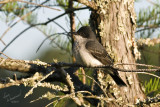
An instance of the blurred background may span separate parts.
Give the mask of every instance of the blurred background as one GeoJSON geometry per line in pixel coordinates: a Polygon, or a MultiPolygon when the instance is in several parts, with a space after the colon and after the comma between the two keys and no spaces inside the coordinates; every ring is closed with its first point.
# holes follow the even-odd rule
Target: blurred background
{"type": "MultiPolygon", "coordinates": [[[[38,59],[45,62],[53,62],[53,59],[56,59],[61,62],[72,62],[71,39],[67,35],[68,32],[70,32],[70,21],[69,16],[70,15],[66,14],[59,18],[47,24],[47,26],[43,25],[31,27],[32,25],[46,22],[58,16],[63,14],[68,7],[68,0],[34,0],[28,1],[26,2],[12,2],[4,4],[0,4],[0,40],[0,51],[2,52],[11,58],[15,59],[26,60],[34,60],[38,59]],[[44,6],[40,6],[35,5],[35,4],[42,4],[44,6]],[[36,3],[32,4],[27,2],[36,3]]],[[[135,0],[135,10],[137,17],[137,28],[135,33],[136,41],[142,40],[148,38],[148,40],[157,39],[160,37],[160,31],[159,27],[160,21],[160,4],[159,0],[135,0]]],[[[38,106],[38,107],[47,105],[50,101],[48,100],[38,101],[34,103],[29,103],[30,101],[35,99],[39,97],[43,94],[49,90],[44,88],[36,88],[33,94],[25,99],[24,98],[25,93],[31,88],[22,86],[18,87],[14,86],[9,88],[1,89],[0,92],[0,103],[5,107],[14,106],[18,107],[19,106],[38,106]],[[12,102],[7,100],[7,96],[16,97],[12,102]]],[[[141,59],[137,60],[138,63],[150,64],[153,65],[160,66],[160,44],[147,44],[145,45],[139,45],[139,50],[141,53],[141,59]]],[[[160,86],[159,79],[144,74],[139,75],[140,79],[145,91],[146,95],[153,96],[160,92],[160,86]]],[[[89,21],[90,14],[90,10],[83,5],[76,2],[74,2],[73,8],[83,8],[80,10],[74,12],[75,20],[76,30],[82,26],[88,25],[89,21]]],[[[1,69],[0,76],[2,79],[9,76],[13,77],[13,73],[9,71],[5,71],[1,69]]],[[[17,73],[17,75],[25,75],[21,73],[17,73]]],[[[7,56],[1,55],[3,57],[7,56]]],[[[158,73],[155,75],[159,75],[158,73]]]]}

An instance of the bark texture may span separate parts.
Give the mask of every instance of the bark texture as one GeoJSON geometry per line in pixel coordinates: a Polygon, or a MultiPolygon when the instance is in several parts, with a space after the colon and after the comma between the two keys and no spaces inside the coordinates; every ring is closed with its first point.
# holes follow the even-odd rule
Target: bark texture
{"type": "MultiPolygon", "coordinates": [[[[135,63],[136,58],[140,57],[140,53],[137,51],[137,47],[135,41],[134,36],[136,25],[136,18],[134,10],[134,0],[119,0],[115,1],[107,0],[97,0],[94,2],[96,2],[98,9],[97,11],[92,11],[91,17],[90,19],[90,23],[94,30],[95,29],[99,28],[99,31],[95,31],[96,33],[99,32],[100,40],[103,46],[105,46],[107,51],[115,61],[115,62],[120,63],[135,63]]],[[[142,90],[136,73],[127,73],[119,72],[121,78],[125,81],[128,86],[127,88],[116,88],[114,87],[116,93],[112,94],[114,98],[119,98],[121,97],[125,103],[135,104],[138,99],[144,100],[145,96],[142,90]]],[[[119,66],[120,68],[131,69],[136,69],[136,66],[132,65],[130,66],[119,66]]],[[[118,105],[113,103],[112,103],[112,105],[118,105]]]]}

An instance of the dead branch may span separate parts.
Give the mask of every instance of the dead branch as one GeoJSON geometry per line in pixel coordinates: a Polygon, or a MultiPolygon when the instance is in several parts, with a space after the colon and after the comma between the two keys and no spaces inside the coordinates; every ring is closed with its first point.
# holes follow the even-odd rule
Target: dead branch
{"type": "MultiPolygon", "coordinates": [[[[34,61],[20,60],[16,60],[8,58],[7,59],[0,57],[0,68],[1,68],[14,71],[23,72],[30,74],[34,74],[33,77],[29,78],[17,79],[12,79],[8,78],[6,82],[0,80],[0,88],[4,88],[16,85],[24,84],[26,86],[32,86],[33,88],[26,94],[28,95],[33,93],[33,89],[38,86],[51,88],[52,89],[56,90],[61,91],[66,94],[70,92],[69,97],[74,100],[77,105],[84,105],[83,100],[81,97],[76,95],[79,91],[87,91],[94,95],[92,97],[88,97],[91,95],[83,92],[83,96],[87,96],[86,97],[82,97],[85,99],[94,105],[97,105],[99,100],[102,100],[100,99],[96,99],[93,97],[99,95],[99,93],[95,90],[92,91],[90,86],[88,86],[82,83],[76,75],[74,75],[74,73],[78,68],[76,67],[86,67],[88,66],[77,65],[79,64],[61,63],[47,63],[39,61],[34,61]],[[60,86],[56,86],[49,83],[47,82],[52,82],[55,81],[61,82],[67,85],[68,86],[67,90],[66,88],[62,89],[60,86]],[[68,68],[62,68],[64,67],[70,67],[68,68]],[[37,73],[35,75],[35,72],[39,72],[37,73]],[[53,72],[54,70],[54,74],[53,72]]],[[[119,70],[127,72],[130,71],[137,72],[138,70],[138,72],[142,69],[134,70],[127,70],[123,69],[115,68],[111,65],[110,66],[108,65],[109,66],[90,67],[91,68],[110,68],[119,70]]],[[[160,69],[146,69],[146,72],[160,71],[160,69]]],[[[144,69],[141,70],[144,71],[144,69]]],[[[103,92],[103,91],[104,90],[100,91],[103,92]]]]}
{"type": "Polygon", "coordinates": [[[51,84],[47,82],[39,83],[41,82],[37,83],[36,81],[41,79],[44,78],[43,76],[38,73],[36,73],[31,77],[24,79],[26,78],[24,78],[20,80],[16,80],[9,78],[6,79],[5,82],[2,82],[2,79],[0,82],[0,89],[9,87],[14,86],[18,86],[22,84],[25,86],[31,87],[35,87],[35,85],[41,87],[45,87],[49,88],[53,90],[64,91],[64,92],[67,91],[65,92],[69,91],[66,85],[63,87],[63,88],[58,85],[51,84]]]}
{"type": "Polygon", "coordinates": [[[142,39],[138,39],[137,43],[139,47],[148,46],[153,46],[157,44],[160,44],[160,38],[156,38],[152,39],[148,38],[145,39],[141,38],[142,39]]]}
{"type": "Polygon", "coordinates": [[[92,9],[97,10],[97,6],[96,6],[95,2],[87,0],[73,0],[76,1],[87,6],[88,7],[90,7],[92,9]]]}
{"type": "Polygon", "coordinates": [[[143,101],[137,100],[136,106],[137,105],[139,107],[146,105],[150,105],[151,104],[160,102],[160,94],[156,95],[156,96],[151,98],[149,97],[147,98],[143,101]]]}
{"type": "Polygon", "coordinates": [[[92,68],[108,68],[115,69],[119,71],[126,72],[160,72],[160,69],[156,68],[158,69],[133,69],[135,70],[122,69],[115,67],[112,66],[114,65],[98,66],[94,67],[81,65],[79,64],[73,63],[75,64],[71,63],[65,63],[61,62],[57,63],[47,63],[40,61],[34,61],[20,60],[16,60],[7,58],[7,59],[0,57],[0,68],[2,68],[8,70],[21,72],[25,72],[34,73],[38,71],[39,73],[42,69],[45,70],[52,67],[52,68],[59,67],[72,67],[76,68],[77,67],[92,68]]]}
{"type": "MultiPolygon", "coordinates": [[[[24,84],[26,86],[30,86],[34,87],[25,95],[27,96],[33,93],[33,89],[39,86],[44,87],[44,86],[49,84],[47,87],[55,89],[54,86],[55,85],[50,85],[48,82],[52,82],[57,81],[63,83],[67,85],[69,89],[68,91],[64,90],[59,90],[66,94],[69,93],[72,95],[68,97],[72,98],[75,102],[76,104],[81,105],[82,105],[81,101],[75,94],[75,92],[80,91],[88,91],[92,93],[95,93],[94,96],[96,93],[97,92],[92,92],[90,86],[85,85],[80,81],[78,77],[73,74],[77,69],[69,68],[65,69],[65,70],[57,65],[54,66],[56,67],[53,67],[49,64],[39,61],[29,61],[9,59],[5,59],[0,57],[0,68],[2,68],[15,71],[16,70],[18,70],[18,72],[24,72],[29,74],[33,74],[36,72],[38,72],[38,76],[35,74],[36,75],[29,79],[28,78],[26,79],[23,78],[19,80],[20,79],[11,80],[11,78],[8,82],[7,79],[5,82],[0,80],[0,88],[4,88],[16,85],[24,84]],[[51,71],[55,71],[54,73],[51,71]],[[36,82],[37,81],[39,82],[36,82]]],[[[85,98],[92,104],[97,104],[98,102],[99,101],[93,99],[87,98],[89,99],[85,98]]]]}

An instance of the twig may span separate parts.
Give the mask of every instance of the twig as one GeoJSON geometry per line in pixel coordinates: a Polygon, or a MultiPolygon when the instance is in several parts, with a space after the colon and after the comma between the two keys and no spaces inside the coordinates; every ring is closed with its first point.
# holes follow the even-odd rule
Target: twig
{"type": "Polygon", "coordinates": [[[52,21],[60,17],[61,17],[67,13],[64,13],[56,17],[51,20],[44,23],[34,24],[28,27],[21,32],[8,43],[2,51],[3,52],[15,41],[18,37],[26,31],[35,26],[42,25],[46,25],[52,21]]]}
{"type": "Polygon", "coordinates": [[[22,34],[26,31],[33,27],[34,26],[29,26],[31,27],[28,27],[21,32],[9,42],[1,52],[4,52],[16,39],[22,34]]]}
{"type": "MultiPolygon", "coordinates": [[[[148,98],[150,97],[147,98],[143,101],[137,100],[137,103],[134,105],[138,105],[136,106],[141,107],[145,105],[145,104],[149,105],[148,104],[156,103],[160,102],[160,94],[156,95],[156,97],[148,98]]],[[[158,107],[158,106],[157,105],[157,107],[158,107]]]]}
{"type": "Polygon", "coordinates": [[[160,67],[152,65],[143,64],[135,63],[118,63],[114,65],[136,65],[140,66],[149,67],[160,69],[160,67]]]}
{"type": "MultiPolygon", "coordinates": [[[[56,4],[58,5],[54,4],[48,4],[44,6],[52,7],[56,6],[54,7],[59,6],[60,6],[63,7],[61,6],[65,7],[67,6],[62,5],[60,5],[56,4]]],[[[25,8],[30,8],[37,7],[35,5],[32,5],[28,6],[23,7],[25,8]]],[[[21,9],[23,8],[19,8],[17,9],[21,9]]]]}
{"type": "MultiPolygon", "coordinates": [[[[83,84],[86,84],[86,78],[84,69],[81,67],[80,69],[82,73],[82,80],[83,84]]],[[[78,74],[79,74],[79,73],[78,72],[78,74]]]]}
{"type": "Polygon", "coordinates": [[[67,72],[63,69],[61,68],[59,69],[62,75],[62,76],[66,78],[66,81],[69,87],[70,91],[71,95],[70,93],[70,98],[72,98],[75,103],[80,106],[82,105],[82,103],[78,97],[76,97],[75,92],[75,88],[73,82],[70,80],[72,79],[68,73],[65,73],[67,72]]]}
{"type": "Polygon", "coordinates": [[[141,38],[137,40],[137,45],[138,43],[139,48],[146,46],[153,46],[157,44],[160,44],[160,38],[155,38],[153,39],[149,38],[143,39],[145,38],[141,38]]]}
{"type": "MultiPolygon", "coordinates": [[[[36,52],[37,53],[45,41],[51,37],[55,35],[59,35],[62,34],[66,35],[68,33],[66,32],[62,33],[56,33],[49,36],[47,38],[43,40],[37,49],[36,52]]],[[[58,46],[57,43],[56,45],[58,46]]]]}
{"type": "MultiPolygon", "coordinates": [[[[1,51],[4,52],[11,44],[12,43],[22,34],[26,31],[35,26],[44,25],[46,25],[51,22],[69,13],[70,11],[71,13],[71,10],[69,10],[63,13],[58,16],[55,17],[48,21],[42,23],[34,24],[33,24],[24,30],[20,33],[6,45],[6,47],[1,51]]],[[[85,8],[79,8],[77,9],[73,9],[72,11],[78,11],[76,10],[87,9],[85,8]]]]}
{"type": "MultiPolygon", "coordinates": [[[[106,97],[107,97],[107,95],[104,89],[102,88],[98,82],[91,77],[87,75],[84,75],[87,77],[95,82],[103,92],[106,97]]],[[[83,75],[85,74],[78,73],[79,75],[83,75]]]]}
{"type": "Polygon", "coordinates": [[[66,63],[61,62],[57,63],[47,63],[39,61],[31,61],[19,60],[9,59],[9,58],[7,59],[0,57],[0,68],[4,68],[5,69],[14,71],[18,70],[20,72],[29,72],[32,68],[32,72],[34,68],[36,72],[36,68],[37,69],[36,67],[44,67],[43,69],[47,69],[47,67],[54,67],[52,68],[57,67],[77,67],[92,68],[108,68],[115,69],[119,71],[126,72],[160,72],[160,69],[133,69],[135,70],[122,69],[111,66],[113,65],[100,66],[96,66],[94,67],[90,66],[86,66],[78,64],[66,63]]]}
{"type": "Polygon", "coordinates": [[[16,0],[16,1],[25,3],[35,5],[48,8],[54,10],[60,11],[62,10],[58,9],[46,6],[39,4],[34,3],[21,0],[16,0]]]}
{"type": "Polygon", "coordinates": [[[159,6],[160,6],[159,4],[154,2],[150,0],[147,0],[148,2],[158,7],[159,6]]]}
{"type": "MultiPolygon", "coordinates": [[[[14,26],[22,20],[29,15],[38,8],[41,6],[36,6],[35,8],[26,14],[20,17],[20,19],[14,23],[9,27],[7,29],[2,35],[0,38],[1,41],[2,39],[7,32],[14,26]]],[[[42,5],[44,4],[49,1],[47,0],[43,2],[40,4],[42,5]]]]}
{"type": "Polygon", "coordinates": [[[73,0],[76,1],[87,6],[88,7],[89,7],[94,10],[97,10],[98,9],[95,3],[95,2],[87,0],[73,0]]]}
{"type": "MultiPolygon", "coordinates": [[[[53,21],[54,23],[62,29],[67,33],[67,31],[64,27],[57,23],[58,22],[53,21]]],[[[60,46],[55,42],[54,42],[58,47],[59,48],[62,50],[65,50],[64,48],[60,46]]],[[[68,40],[70,40],[70,36],[67,36],[68,40]]],[[[67,35],[66,33],[65,35],[67,35]]],[[[50,20],[50,19],[49,18],[49,20],[50,20]]],[[[68,31],[68,33],[69,33],[69,32],[68,31]]],[[[66,52],[67,52],[68,51],[66,51],[66,52]]]]}
{"type": "MultiPolygon", "coordinates": [[[[55,21],[53,21],[54,23],[66,32],[68,31],[65,29],[65,28],[55,21]]],[[[49,18],[49,20],[50,20],[50,19],[49,18]]]]}
{"type": "Polygon", "coordinates": [[[45,106],[45,107],[49,107],[50,105],[55,103],[55,102],[57,103],[53,106],[56,107],[56,105],[57,105],[59,100],[61,100],[70,96],[69,94],[65,94],[67,95],[57,96],[55,97],[61,97],[57,100],[53,101],[45,106]]]}
{"type": "MultiPolygon", "coordinates": [[[[4,84],[0,83],[0,88],[6,88],[12,86],[19,86],[20,84],[24,84],[26,86],[34,86],[36,82],[34,81],[39,79],[37,78],[41,78],[41,77],[37,72],[34,76],[26,79],[19,80],[15,80],[8,78],[7,81],[8,79],[8,83],[4,84]]],[[[1,81],[0,80],[0,82],[1,82],[1,81]]]]}
{"type": "Polygon", "coordinates": [[[137,30],[136,30],[135,34],[136,33],[146,30],[159,28],[160,26],[153,25],[155,26],[147,26],[141,29],[137,30]]]}
{"type": "Polygon", "coordinates": [[[157,76],[157,75],[146,72],[136,72],[138,73],[150,75],[158,78],[159,80],[160,78],[160,76],[157,76]]]}
{"type": "MultiPolygon", "coordinates": [[[[64,66],[68,67],[66,66],[74,67],[78,67],[91,68],[110,68],[115,69],[119,71],[126,72],[160,72],[160,69],[133,69],[135,70],[122,69],[115,67],[112,66],[114,65],[110,65],[98,66],[94,66],[96,67],[82,65],[74,63],[75,64],[70,63],[66,63],[61,62],[57,63],[57,64],[59,67],[64,67],[64,66]]],[[[51,63],[51,66],[56,66],[56,64],[56,63],[51,63]]]]}
{"type": "MultiPolygon", "coordinates": [[[[160,69],[140,69],[130,70],[117,68],[112,68],[122,72],[160,72],[160,69]]],[[[103,67],[102,66],[102,68],[103,68],[103,67]]],[[[104,68],[105,68],[105,67],[104,66],[104,68]]]]}
{"type": "Polygon", "coordinates": [[[16,81],[16,82],[13,80],[9,78],[6,80],[10,82],[9,83],[5,84],[3,82],[2,84],[0,80],[0,89],[5,88],[12,86],[18,86],[24,82],[22,81],[16,81]],[[13,81],[11,82],[9,81],[13,81]]]}
{"type": "Polygon", "coordinates": [[[0,53],[7,57],[7,58],[11,59],[13,58],[11,58],[2,52],[0,50],[0,53]]]}
{"type": "MultiPolygon", "coordinates": [[[[16,0],[17,2],[21,2],[25,3],[39,6],[44,7],[55,10],[60,11],[61,11],[61,10],[54,8],[42,5],[30,2],[20,0],[16,0]]],[[[12,2],[15,2],[15,0],[3,0],[5,1],[0,1],[0,5],[1,4],[12,2]]]]}
{"type": "Polygon", "coordinates": [[[25,98],[31,94],[33,93],[33,89],[36,88],[37,88],[38,85],[45,79],[49,76],[53,74],[54,72],[55,71],[51,71],[51,72],[38,81],[30,90],[26,93],[24,98],[25,98]]]}
{"type": "Polygon", "coordinates": [[[81,25],[82,27],[83,25],[81,21],[77,15],[76,16],[76,17],[81,25]]]}
{"type": "Polygon", "coordinates": [[[77,11],[85,9],[89,9],[85,7],[83,8],[78,8],[68,9],[63,13],[58,16],[55,17],[45,22],[37,24],[35,24],[36,26],[39,25],[46,25],[51,22],[69,13],[73,11],[77,11]]]}

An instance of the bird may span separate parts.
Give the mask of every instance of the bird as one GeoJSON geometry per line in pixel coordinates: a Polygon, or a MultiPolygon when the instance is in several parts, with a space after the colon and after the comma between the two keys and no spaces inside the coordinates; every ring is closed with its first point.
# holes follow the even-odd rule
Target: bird
{"type": "MultiPolygon", "coordinates": [[[[92,67],[107,65],[113,65],[113,61],[112,59],[107,52],[105,48],[105,47],[102,46],[98,40],[97,41],[96,34],[91,30],[93,29],[89,26],[82,26],[78,31],[74,33],[74,37],[73,52],[73,56],[75,57],[77,65],[78,64],[79,64],[92,67]]],[[[127,86],[124,81],[123,81],[119,75],[117,70],[109,68],[107,68],[106,67],[105,72],[111,76],[117,85],[121,87],[123,86],[127,86]]]]}

